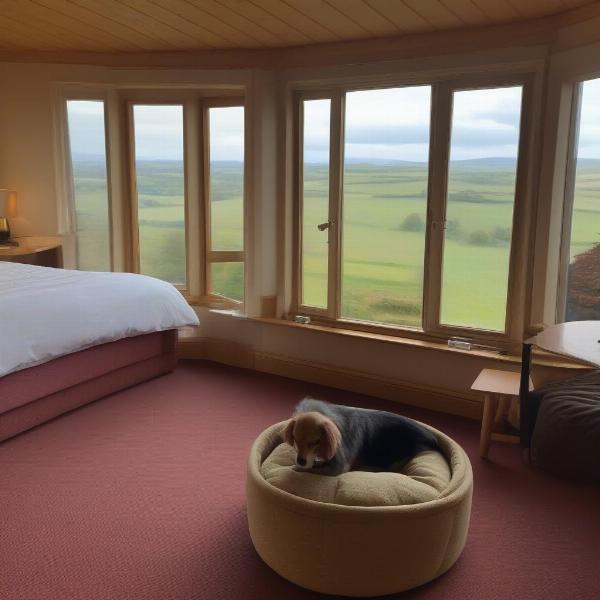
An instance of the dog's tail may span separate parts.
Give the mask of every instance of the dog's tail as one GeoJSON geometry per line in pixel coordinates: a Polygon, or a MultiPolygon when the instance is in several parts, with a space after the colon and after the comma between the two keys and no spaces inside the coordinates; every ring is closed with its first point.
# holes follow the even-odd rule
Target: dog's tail
{"type": "Polygon", "coordinates": [[[422,429],[420,438],[417,443],[417,451],[421,452],[429,450],[435,450],[439,451],[440,447],[438,439],[429,429],[423,428],[422,429]]]}

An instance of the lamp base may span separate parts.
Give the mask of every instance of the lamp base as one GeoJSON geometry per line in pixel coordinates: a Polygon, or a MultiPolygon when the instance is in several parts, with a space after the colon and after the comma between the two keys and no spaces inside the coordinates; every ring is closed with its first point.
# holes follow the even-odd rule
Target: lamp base
{"type": "Polygon", "coordinates": [[[19,246],[18,242],[14,240],[9,240],[5,241],[0,241],[0,249],[3,249],[17,247],[19,246]]]}

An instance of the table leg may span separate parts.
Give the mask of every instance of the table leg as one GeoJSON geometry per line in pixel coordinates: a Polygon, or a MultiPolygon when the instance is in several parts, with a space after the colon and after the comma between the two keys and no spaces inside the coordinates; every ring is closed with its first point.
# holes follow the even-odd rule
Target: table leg
{"type": "Polygon", "coordinates": [[[487,392],[484,397],[484,406],[480,440],[480,457],[487,458],[489,450],[492,428],[495,414],[496,402],[494,395],[487,392]]]}

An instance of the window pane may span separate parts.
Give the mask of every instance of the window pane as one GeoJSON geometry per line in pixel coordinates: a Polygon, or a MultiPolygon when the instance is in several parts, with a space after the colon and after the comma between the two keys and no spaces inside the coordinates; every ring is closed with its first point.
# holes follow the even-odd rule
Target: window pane
{"type": "Polygon", "coordinates": [[[244,297],[244,264],[240,262],[222,262],[218,263],[211,263],[210,267],[211,271],[211,293],[242,302],[244,297]]]}
{"type": "Polygon", "coordinates": [[[420,327],[422,323],[423,272],[427,204],[430,107],[431,88],[426,86],[350,92],[346,96],[344,185],[343,194],[342,306],[342,317],[347,318],[420,327]]]}
{"type": "Polygon", "coordinates": [[[570,263],[568,275],[566,315],[566,321],[600,319],[600,86],[600,79],[584,82],[582,92],[579,137],[576,158],[575,184],[570,245],[570,263]]]}
{"type": "Polygon", "coordinates": [[[302,233],[302,304],[317,307],[327,307],[328,273],[328,229],[319,230],[318,225],[328,222],[329,218],[329,157],[330,135],[330,115],[331,101],[327,99],[303,101],[303,173],[302,192],[303,196],[302,233]]]}
{"type": "Polygon", "coordinates": [[[212,250],[242,250],[244,245],[243,224],[244,147],[244,108],[240,106],[209,108],[210,156],[211,244],[212,250]]]}
{"type": "Polygon", "coordinates": [[[441,323],[497,331],[505,331],[508,279],[519,138],[522,87],[514,87],[460,91],[454,93],[443,263],[441,305],[441,323]]]}
{"type": "Polygon", "coordinates": [[[134,105],[135,158],[139,235],[140,272],[175,284],[184,285],[186,281],[185,236],[185,217],[183,119],[183,107],[179,105],[134,105]]]}
{"type": "Polygon", "coordinates": [[[104,103],[100,101],[68,100],[67,105],[68,129],[73,181],[77,258],[77,269],[96,271],[111,271],[110,252],[110,234],[105,137],[104,103]]]}

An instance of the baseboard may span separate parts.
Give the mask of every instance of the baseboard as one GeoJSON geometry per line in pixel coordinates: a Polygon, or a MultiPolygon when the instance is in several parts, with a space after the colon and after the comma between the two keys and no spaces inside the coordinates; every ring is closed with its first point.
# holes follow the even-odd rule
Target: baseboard
{"type": "Polygon", "coordinates": [[[469,393],[461,393],[379,376],[363,372],[351,371],[328,365],[298,360],[294,358],[258,352],[254,356],[254,368],[259,371],[382,398],[393,401],[474,419],[480,419],[482,410],[481,402],[469,393]]]}
{"type": "Polygon", "coordinates": [[[193,359],[198,360],[205,359],[205,338],[193,337],[179,337],[177,344],[177,353],[178,359],[193,359]]]}
{"type": "Polygon", "coordinates": [[[474,419],[481,419],[482,404],[470,390],[463,393],[376,375],[364,372],[352,371],[329,365],[301,360],[291,357],[256,351],[242,344],[222,339],[197,337],[180,340],[178,346],[178,356],[182,359],[204,359],[308,382],[378,397],[397,402],[474,419]]]}
{"type": "Polygon", "coordinates": [[[254,369],[254,352],[247,346],[232,341],[215,338],[195,338],[180,339],[178,345],[178,358],[181,359],[209,360],[237,367],[250,369],[254,369]]]}

